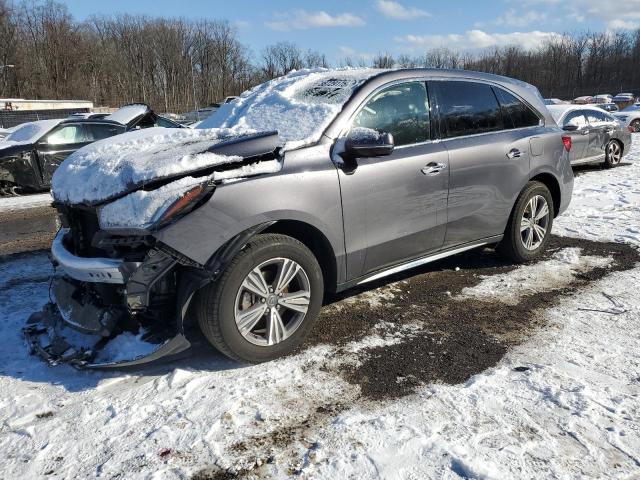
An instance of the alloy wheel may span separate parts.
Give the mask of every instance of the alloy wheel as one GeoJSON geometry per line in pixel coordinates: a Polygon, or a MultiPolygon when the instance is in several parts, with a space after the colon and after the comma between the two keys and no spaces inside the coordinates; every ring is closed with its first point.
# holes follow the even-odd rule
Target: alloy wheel
{"type": "Polygon", "coordinates": [[[308,311],[310,302],[310,282],[307,274],[301,266],[291,259],[278,257],[265,261],[253,269],[245,278],[240,287],[235,299],[235,322],[240,333],[247,341],[260,346],[270,346],[284,341],[294,333],[302,323],[308,311]]]}
{"type": "Polygon", "coordinates": [[[610,165],[616,165],[620,162],[621,158],[621,149],[619,144],[615,141],[611,141],[607,147],[607,154],[610,165]]]}
{"type": "Polygon", "coordinates": [[[546,235],[549,224],[550,212],[548,204],[545,198],[541,195],[535,195],[528,201],[524,210],[520,225],[521,239],[523,245],[528,251],[536,250],[543,242],[546,235]]]}
{"type": "Polygon", "coordinates": [[[634,129],[636,133],[640,133],[640,120],[636,120],[632,122],[631,125],[634,129]]]}

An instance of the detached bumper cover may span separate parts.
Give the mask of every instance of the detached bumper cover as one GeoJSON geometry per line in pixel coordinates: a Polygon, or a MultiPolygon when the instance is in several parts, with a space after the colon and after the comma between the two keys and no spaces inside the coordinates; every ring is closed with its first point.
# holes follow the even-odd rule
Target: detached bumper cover
{"type": "Polygon", "coordinates": [[[66,235],[69,233],[69,229],[63,228],[58,233],[53,241],[51,249],[51,254],[54,261],[68,276],[74,279],[85,282],[120,284],[124,284],[126,280],[123,272],[135,270],[139,264],[131,265],[133,262],[124,262],[120,259],[102,258],[87,258],[76,256],[67,249],[64,243],[66,235]]]}
{"type": "Polygon", "coordinates": [[[67,363],[77,368],[101,369],[118,368],[140,365],[178,354],[188,349],[191,345],[183,333],[179,332],[159,343],[149,344],[144,353],[135,355],[130,358],[113,360],[107,359],[101,360],[101,351],[108,349],[109,342],[117,341],[117,336],[110,340],[94,335],[82,335],[80,339],[77,333],[67,327],[55,304],[49,303],[39,312],[32,314],[23,330],[26,339],[31,353],[36,354],[52,366],[61,363],[67,363]]]}

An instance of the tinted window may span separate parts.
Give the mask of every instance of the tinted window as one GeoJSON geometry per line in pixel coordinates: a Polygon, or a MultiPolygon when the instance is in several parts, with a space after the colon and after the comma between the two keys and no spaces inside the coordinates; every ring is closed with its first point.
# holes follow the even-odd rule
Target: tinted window
{"type": "Polygon", "coordinates": [[[408,82],[386,88],[373,96],[356,116],[354,120],[353,126],[373,129],[382,132],[391,133],[397,146],[417,143],[426,141],[430,139],[429,111],[426,86],[424,82],[408,82]]]}
{"type": "Polygon", "coordinates": [[[444,136],[451,137],[489,132],[503,129],[503,122],[500,107],[491,87],[482,83],[458,81],[436,81],[432,83],[437,89],[437,95],[440,115],[444,125],[444,136]]]}
{"type": "Polygon", "coordinates": [[[169,120],[162,117],[157,117],[155,125],[159,127],[170,128],[180,128],[179,125],[169,120]]]}
{"type": "Polygon", "coordinates": [[[118,134],[123,133],[124,129],[112,125],[92,124],[88,124],[84,127],[88,130],[88,134],[92,141],[95,141],[111,137],[118,134]]]}
{"type": "Polygon", "coordinates": [[[510,93],[500,88],[494,87],[494,91],[495,91],[502,109],[504,122],[506,128],[521,128],[539,125],[540,119],[532,110],[516,97],[510,93]]]}
{"type": "Polygon", "coordinates": [[[590,110],[586,110],[585,113],[588,121],[590,125],[598,126],[609,122],[610,121],[605,113],[600,111],[590,110]]]}
{"type": "Polygon", "coordinates": [[[51,145],[61,145],[83,143],[89,141],[82,126],[80,125],[68,125],[60,128],[48,135],[46,142],[51,145]]]}
{"type": "Polygon", "coordinates": [[[563,125],[572,125],[576,126],[580,128],[587,126],[587,121],[585,117],[581,111],[577,111],[571,112],[564,118],[563,125]]]}

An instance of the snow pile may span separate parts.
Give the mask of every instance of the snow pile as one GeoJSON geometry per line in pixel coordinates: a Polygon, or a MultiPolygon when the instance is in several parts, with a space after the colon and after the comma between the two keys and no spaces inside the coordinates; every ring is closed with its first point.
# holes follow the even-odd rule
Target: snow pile
{"type": "Polygon", "coordinates": [[[117,110],[104,118],[107,120],[114,121],[126,125],[135,119],[149,112],[149,106],[142,104],[133,104],[131,105],[127,105],[117,110]]]}
{"type": "Polygon", "coordinates": [[[114,363],[128,360],[132,360],[146,356],[158,349],[160,345],[155,344],[145,341],[145,332],[141,330],[137,335],[130,332],[123,332],[108,342],[98,353],[94,359],[95,363],[114,363]]]}
{"type": "Polygon", "coordinates": [[[482,300],[495,300],[515,306],[523,297],[537,293],[560,289],[569,285],[575,278],[577,274],[586,272],[596,268],[605,267],[611,263],[613,259],[594,256],[582,256],[580,248],[565,248],[553,254],[551,259],[543,261],[530,265],[523,265],[514,270],[507,273],[485,277],[481,283],[473,287],[462,289],[461,298],[474,298],[482,300]]]}
{"type": "Polygon", "coordinates": [[[239,157],[215,154],[206,150],[218,143],[240,135],[238,131],[232,132],[226,129],[178,129],[151,128],[128,133],[96,142],[79,150],[67,158],[56,171],[52,180],[52,192],[56,201],[74,203],[96,203],[129,191],[149,181],[187,173],[204,168],[239,161],[239,157]]]}
{"type": "Polygon", "coordinates": [[[151,191],[139,190],[132,193],[99,208],[99,220],[101,228],[107,229],[122,228],[148,228],[158,221],[166,210],[176,201],[196,185],[201,185],[209,181],[222,181],[239,180],[244,178],[262,174],[279,172],[283,164],[277,159],[254,163],[237,168],[214,173],[208,177],[185,177],[151,191]]]}
{"type": "Polygon", "coordinates": [[[20,210],[43,207],[49,206],[52,203],[53,199],[49,193],[42,193],[44,194],[26,195],[20,196],[0,197],[0,212],[20,210]]]}
{"type": "Polygon", "coordinates": [[[34,143],[51,130],[63,120],[59,119],[56,119],[54,120],[44,120],[31,122],[23,124],[17,128],[0,142],[0,149],[16,145],[26,145],[34,143]]]}
{"type": "Polygon", "coordinates": [[[262,84],[244,93],[234,101],[223,105],[196,128],[230,128],[234,130],[254,129],[260,131],[276,130],[285,143],[285,149],[292,149],[318,141],[323,132],[341,110],[343,105],[350,97],[356,88],[369,78],[381,71],[374,69],[342,69],[332,70],[320,68],[296,71],[262,84]]]}
{"type": "Polygon", "coordinates": [[[100,227],[104,229],[117,228],[147,228],[154,224],[171,205],[180,198],[189,190],[195,186],[204,183],[205,179],[188,176],[151,191],[139,190],[99,208],[99,217],[100,227]]]}

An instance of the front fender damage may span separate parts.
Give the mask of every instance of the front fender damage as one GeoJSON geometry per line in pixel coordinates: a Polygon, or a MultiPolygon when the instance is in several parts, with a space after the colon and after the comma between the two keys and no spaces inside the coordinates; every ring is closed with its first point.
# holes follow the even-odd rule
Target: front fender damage
{"type": "Polygon", "coordinates": [[[23,331],[31,353],[39,356],[51,365],[67,363],[77,368],[104,369],[135,366],[175,356],[189,349],[191,342],[185,325],[188,311],[196,293],[204,286],[217,280],[228,262],[244,247],[251,237],[268,227],[274,222],[267,222],[244,232],[228,242],[215,253],[206,265],[200,265],[163,244],[157,244],[147,252],[142,262],[130,262],[131,269],[123,268],[124,285],[104,284],[77,281],[57,271],[52,278],[52,301],[46,304],[41,311],[31,314],[23,331]]]}

